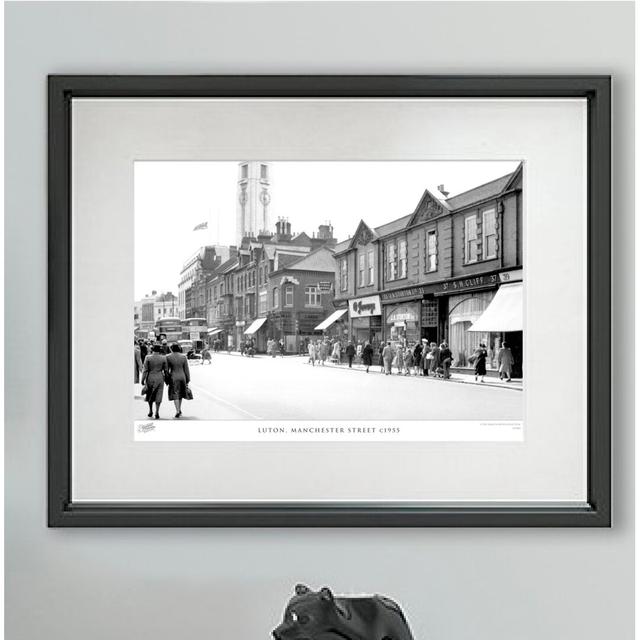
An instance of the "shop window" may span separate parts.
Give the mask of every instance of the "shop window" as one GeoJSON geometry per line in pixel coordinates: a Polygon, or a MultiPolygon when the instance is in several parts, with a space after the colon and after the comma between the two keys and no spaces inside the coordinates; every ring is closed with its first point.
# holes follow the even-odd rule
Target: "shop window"
{"type": "Polygon", "coordinates": [[[367,262],[368,282],[369,286],[374,284],[374,253],[371,249],[367,254],[367,262]]]}
{"type": "Polygon", "coordinates": [[[426,263],[427,267],[427,272],[437,271],[437,252],[436,231],[432,230],[427,232],[426,243],[426,251],[427,259],[426,263]]]}
{"type": "Polygon", "coordinates": [[[476,214],[465,218],[465,263],[472,263],[477,261],[477,223],[476,214]]]}
{"type": "Polygon", "coordinates": [[[288,307],[292,307],[293,305],[293,286],[288,284],[285,288],[285,306],[288,307]]]}
{"type": "Polygon", "coordinates": [[[321,295],[319,290],[317,286],[305,286],[305,306],[313,306],[311,307],[321,306],[321,295]]]}
{"type": "Polygon", "coordinates": [[[279,306],[279,289],[274,287],[273,292],[273,307],[276,308],[279,306]]]}
{"type": "Polygon", "coordinates": [[[496,217],[494,208],[483,212],[483,217],[482,221],[483,225],[483,258],[487,259],[497,258],[497,240],[496,217]]]}
{"type": "Polygon", "coordinates": [[[359,267],[358,268],[358,283],[360,287],[365,286],[365,254],[360,254],[358,258],[359,267]]]}

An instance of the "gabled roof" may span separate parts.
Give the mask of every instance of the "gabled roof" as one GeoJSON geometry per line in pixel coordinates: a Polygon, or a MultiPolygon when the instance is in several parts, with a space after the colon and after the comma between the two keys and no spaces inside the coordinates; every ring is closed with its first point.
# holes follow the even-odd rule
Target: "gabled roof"
{"type": "Polygon", "coordinates": [[[305,232],[301,232],[292,239],[291,242],[292,245],[311,245],[311,239],[305,232]]]}
{"type": "Polygon", "coordinates": [[[446,201],[435,196],[426,188],[407,225],[410,226],[436,218],[446,214],[450,212],[450,208],[446,201]]]}
{"type": "Polygon", "coordinates": [[[288,264],[284,267],[286,270],[305,271],[322,271],[334,273],[335,269],[334,252],[325,246],[322,246],[306,255],[288,264]]]}
{"type": "Polygon", "coordinates": [[[515,174],[521,171],[521,164],[516,171],[501,177],[447,199],[447,203],[452,210],[456,210],[468,207],[474,204],[500,195],[507,187],[511,182],[515,174]]]}
{"type": "Polygon", "coordinates": [[[349,243],[348,248],[352,248],[359,244],[366,245],[378,238],[378,234],[372,229],[361,219],[355,232],[349,243]]]}

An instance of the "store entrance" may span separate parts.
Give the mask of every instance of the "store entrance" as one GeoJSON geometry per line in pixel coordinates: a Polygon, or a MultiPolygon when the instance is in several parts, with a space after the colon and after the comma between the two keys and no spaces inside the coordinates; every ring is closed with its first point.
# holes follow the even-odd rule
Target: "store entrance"
{"type": "Polygon", "coordinates": [[[523,331],[515,331],[513,332],[504,332],[504,341],[511,350],[514,360],[513,370],[512,374],[514,378],[523,378],[523,370],[522,366],[523,360],[523,331]]]}
{"type": "Polygon", "coordinates": [[[434,342],[437,343],[438,341],[438,332],[437,327],[422,327],[421,332],[421,338],[426,339],[428,343],[434,342]]]}

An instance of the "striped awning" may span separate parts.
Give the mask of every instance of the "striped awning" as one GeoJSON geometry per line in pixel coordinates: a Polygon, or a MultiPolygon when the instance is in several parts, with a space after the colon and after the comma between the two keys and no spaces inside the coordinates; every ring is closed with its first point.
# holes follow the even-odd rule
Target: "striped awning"
{"type": "Polygon", "coordinates": [[[481,315],[468,330],[474,332],[507,332],[523,330],[523,286],[521,282],[501,285],[490,303],[481,315]]]}
{"type": "Polygon", "coordinates": [[[349,309],[341,309],[334,312],[321,323],[315,327],[314,331],[318,331],[325,330],[345,314],[349,309]]]}
{"type": "Polygon", "coordinates": [[[266,316],[261,318],[258,318],[252,322],[248,329],[243,333],[246,335],[251,335],[255,334],[266,321],[267,320],[266,316]]]}
{"type": "Polygon", "coordinates": [[[209,336],[210,335],[215,335],[218,333],[222,332],[222,329],[217,328],[213,327],[215,328],[209,328],[207,332],[209,336]]]}

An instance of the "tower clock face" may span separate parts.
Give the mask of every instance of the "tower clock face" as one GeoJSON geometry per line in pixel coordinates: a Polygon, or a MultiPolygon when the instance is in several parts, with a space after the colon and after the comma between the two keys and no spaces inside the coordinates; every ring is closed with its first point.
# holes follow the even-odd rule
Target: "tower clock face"
{"type": "Polygon", "coordinates": [[[266,206],[269,204],[271,197],[269,193],[265,190],[263,190],[260,195],[260,199],[263,205],[266,206]]]}

